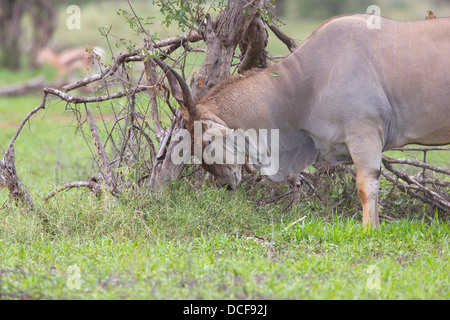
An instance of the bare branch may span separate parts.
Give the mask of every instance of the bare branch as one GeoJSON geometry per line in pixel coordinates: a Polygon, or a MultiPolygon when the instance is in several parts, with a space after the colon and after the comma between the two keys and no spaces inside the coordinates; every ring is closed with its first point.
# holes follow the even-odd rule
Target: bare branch
{"type": "Polygon", "coordinates": [[[388,172],[382,168],[381,171],[382,175],[390,182],[396,187],[400,190],[408,194],[414,198],[416,198],[420,200],[425,203],[428,203],[432,205],[435,205],[444,210],[446,210],[446,208],[433,201],[430,199],[415,192],[413,191],[418,189],[414,186],[406,186],[403,184],[398,182],[396,178],[388,172]]]}
{"type": "Polygon", "coordinates": [[[437,172],[442,173],[449,175],[450,175],[450,170],[443,168],[442,168],[425,163],[418,161],[407,159],[401,159],[391,158],[384,155],[383,156],[383,162],[392,163],[403,164],[410,165],[427,169],[437,172]]]}
{"type": "Polygon", "coordinates": [[[274,24],[269,25],[269,27],[272,31],[288,48],[292,53],[297,47],[297,43],[274,24]]]}
{"type": "Polygon", "coordinates": [[[3,159],[0,163],[0,184],[4,184],[8,188],[9,192],[9,199],[15,200],[13,201],[17,203],[20,202],[30,209],[34,209],[34,202],[32,197],[27,188],[22,185],[22,183],[17,174],[15,166],[15,160],[14,147],[9,147],[6,151],[3,159]]]}
{"type": "Polygon", "coordinates": [[[105,78],[114,74],[125,61],[127,59],[135,56],[139,56],[139,53],[135,51],[131,52],[125,51],[126,52],[121,52],[115,57],[112,65],[105,69],[100,73],[80,80],[74,83],[64,86],[63,89],[66,92],[68,92],[81,87],[85,86],[89,84],[105,78]]]}
{"type": "Polygon", "coordinates": [[[19,127],[11,140],[5,152],[5,156],[8,151],[8,150],[12,148],[15,141],[28,120],[37,112],[41,109],[45,109],[45,105],[46,99],[47,94],[44,94],[41,104],[36,107],[27,115],[19,126],[19,127]]]}
{"type": "Polygon", "coordinates": [[[391,182],[401,190],[406,192],[412,196],[418,198],[427,203],[433,204],[445,211],[450,211],[450,201],[446,200],[443,196],[436,192],[424,186],[414,179],[407,174],[396,169],[393,166],[389,161],[393,159],[383,156],[383,163],[387,170],[391,171],[393,173],[398,177],[409,184],[409,187],[403,186],[394,179],[391,175],[382,170],[382,174],[391,182]],[[408,189],[412,188],[425,193],[428,197],[421,196],[416,193],[408,189]]]}
{"type": "Polygon", "coordinates": [[[162,40],[155,42],[151,43],[154,48],[159,48],[168,46],[176,44],[180,44],[187,42],[193,42],[191,43],[197,42],[201,40],[203,40],[203,36],[199,34],[196,32],[192,31],[192,32],[188,34],[189,35],[184,34],[180,37],[175,37],[162,40]]]}
{"type": "Polygon", "coordinates": [[[98,196],[102,195],[102,190],[101,186],[97,183],[93,181],[81,181],[77,182],[73,182],[64,184],[61,186],[55,189],[49,194],[44,197],[44,200],[47,201],[54,196],[59,193],[73,188],[77,188],[84,187],[88,188],[94,192],[98,196]]]}
{"type": "Polygon", "coordinates": [[[402,151],[420,151],[424,152],[429,151],[450,151],[450,147],[403,147],[401,148],[395,148],[389,150],[392,151],[390,150],[402,151]]]}
{"type": "Polygon", "coordinates": [[[97,127],[94,122],[92,113],[88,108],[86,111],[88,116],[90,129],[93,140],[100,160],[101,168],[103,172],[105,179],[106,184],[107,184],[111,191],[115,189],[117,185],[116,179],[111,167],[110,162],[104,150],[100,140],[97,127]]]}
{"type": "MultiPolygon", "coordinates": [[[[57,96],[61,99],[67,102],[76,104],[87,103],[99,102],[111,100],[123,97],[130,93],[122,91],[109,95],[99,96],[88,97],[76,96],[70,96],[63,92],[59,90],[52,88],[44,88],[44,92],[57,96]]],[[[148,88],[145,86],[138,86],[134,91],[135,93],[143,91],[148,88]]]]}
{"type": "Polygon", "coordinates": [[[161,141],[162,136],[164,135],[164,131],[161,126],[158,111],[158,104],[156,98],[156,86],[158,82],[156,75],[156,71],[155,64],[152,59],[148,59],[144,61],[144,65],[146,73],[147,81],[149,85],[148,91],[150,95],[151,111],[153,122],[154,129],[157,137],[158,141],[161,141]]]}

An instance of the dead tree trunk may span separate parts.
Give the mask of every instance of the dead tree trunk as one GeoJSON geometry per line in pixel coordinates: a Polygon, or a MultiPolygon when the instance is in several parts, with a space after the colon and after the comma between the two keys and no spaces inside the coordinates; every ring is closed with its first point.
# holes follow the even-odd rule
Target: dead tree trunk
{"type": "Polygon", "coordinates": [[[199,101],[209,90],[221,80],[229,76],[231,66],[236,48],[240,43],[243,50],[242,61],[245,62],[245,70],[258,66],[267,67],[267,61],[261,61],[264,54],[267,43],[267,32],[258,14],[258,10],[264,7],[265,1],[236,1],[230,1],[228,8],[221,12],[212,22],[209,15],[206,16],[206,20],[204,24],[203,36],[208,48],[207,53],[200,70],[193,80],[192,87],[192,96],[195,103],[199,101]],[[252,48],[257,48],[257,50],[247,50],[252,48]]]}
{"type": "Polygon", "coordinates": [[[29,2],[28,10],[31,16],[33,25],[33,32],[30,53],[31,58],[30,62],[30,66],[34,68],[38,67],[37,58],[38,53],[42,48],[46,47],[49,43],[57,25],[58,1],[50,0],[34,0],[29,2]]]}
{"type": "Polygon", "coordinates": [[[9,196],[11,201],[17,204],[21,203],[25,207],[32,209],[34,206],[34,202],[32,197],[27,188],[23,186],[23,185],[17,174],[15,166],[15,159],[14,148],[12,147],[7,149],[4,156],[3,160],[0,160],[0,189],[7,187],[9,191],[9,196]]]}
{"type": "Polygon", "coordinates": [[[21,24],[22,17],[26,8],[26,2],[24,1],[5,0],[1,2],[0,17],[0,65],[9,69],[16,70],[20,68],[20,61],[21,53],[19,45],[19,41],[23,31],[21,24]]]}
{"type": "Polygon", "coordinates": [[[30,50],[31,56],[30,64],[33,68],[37,66],[36,61],[37,52],[47,45],[52,36],[56,26],[59,1],[51,0],[2,0],[0,4],[0,65],[15,70],[20,68],[21,59],[24,51],[20,46],[24,40],[24,31],[23,24],[24,18],[27,14],[31,18],[32,26],[32,31],[30,45],[26,50],[30,50]]]}

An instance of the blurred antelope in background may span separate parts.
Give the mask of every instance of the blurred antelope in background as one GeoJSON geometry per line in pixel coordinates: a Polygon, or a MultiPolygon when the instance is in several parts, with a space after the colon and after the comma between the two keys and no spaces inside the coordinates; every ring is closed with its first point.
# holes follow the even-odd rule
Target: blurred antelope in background
{"type": "Polygon", "coordinates": [[[55,79],[59,79],[67,77],[71,75],[75,72],[87,75],[98,72],[100,68],[100,62],[106,51],[100,47],[95,47],[91,50],[84,47],[78,47],[67,49],[59,53],[55,53],[52,49],[47,46],[39,51],[37,57],[37,63],[41,65],[46,63],[58,69],[55,79]]]}

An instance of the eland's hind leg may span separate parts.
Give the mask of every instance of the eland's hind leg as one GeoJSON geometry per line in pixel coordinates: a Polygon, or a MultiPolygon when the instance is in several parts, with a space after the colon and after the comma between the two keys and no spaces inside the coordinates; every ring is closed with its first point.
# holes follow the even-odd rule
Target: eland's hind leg
{"type": "Polygon", "coordinates": [[[363,225],[375,228],[379,226],[378,204],[379,182],[381,171],[382,143],[378,133],[372,134],[366,133],[348,139],[347,143],[356,169],[358,193],[362,203],[363,209],[363,225]]]}

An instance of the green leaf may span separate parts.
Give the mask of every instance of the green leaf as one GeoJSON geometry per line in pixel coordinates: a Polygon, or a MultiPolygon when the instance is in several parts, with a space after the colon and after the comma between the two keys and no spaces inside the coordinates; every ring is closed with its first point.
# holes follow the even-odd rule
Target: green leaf
{"type": "Polygon", "coordinates": [[[274,72],[270,72],[270,75],[274,77],[280,77],[280,75],[274,72]]]}

